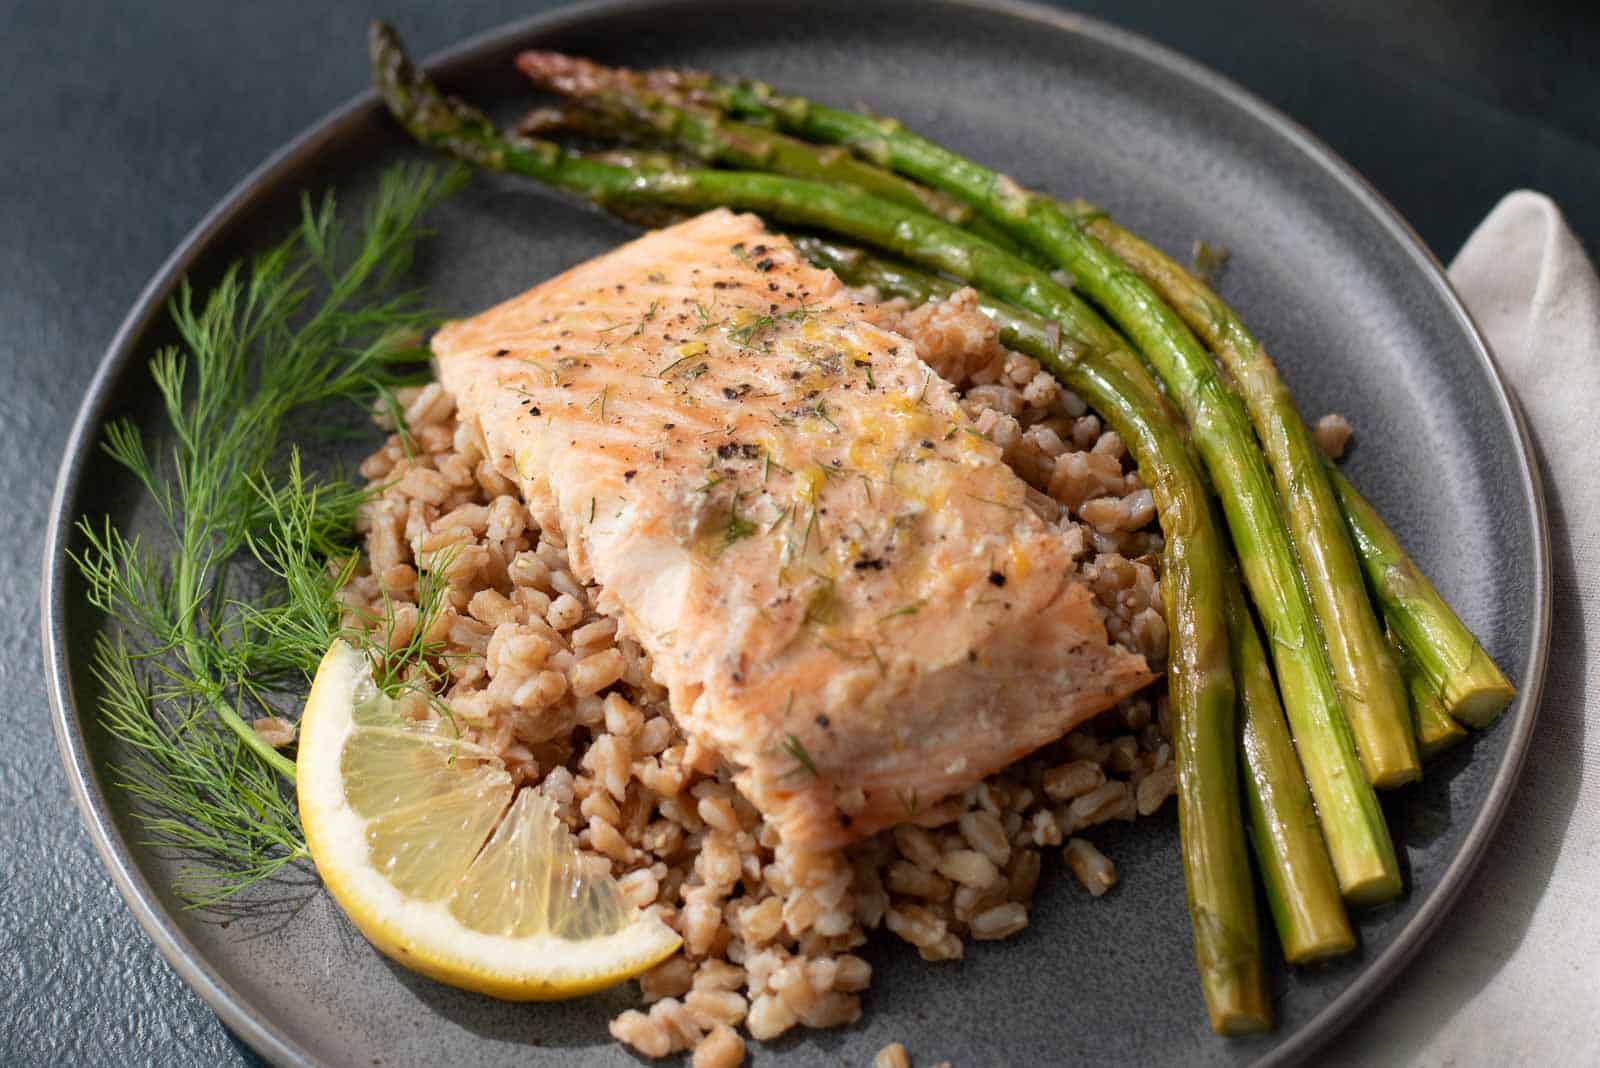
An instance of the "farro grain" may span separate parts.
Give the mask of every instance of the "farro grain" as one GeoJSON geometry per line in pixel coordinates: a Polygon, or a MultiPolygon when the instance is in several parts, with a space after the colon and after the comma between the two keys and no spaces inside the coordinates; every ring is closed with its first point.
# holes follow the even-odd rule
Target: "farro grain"
{"type": "Polygon", "coordinates": [[[944,900],[951,892],[951,884],[949,880],[934,872],[905,861],[896,861],[890,865],[887,874],[887,887],[893,893],[932,900],[944,900]]]}
{"type": "Polygon", "coordinates": [[[989,909],[975,916],[971,924],[971,931],[973,938],[981,940],[994,940],[1007,938],[1027,927],[1028,917],[1026,908],[1019,903],[1009,902],[989,909]]]}
{"type": "Polygon", "coordinates": [[[940,859],[937,869],[939,873],[962,885],[979,889],[987,888],[999,880],[998,868],[988,857],[974,850],[958,849],[944,854],[940,859]]]}
{"type": "Polygon", "coordinates": [[[1336,460],[1341,458],[1353,433],[1353,427],[1343,415],[1331,413],[1320,418],[1314,426],[1313,433],[1320,448],[1332,459],[1336,460]]]}
{"type": "Polygon", "coordinates": [[[1157,768],[1144,777],[1139,783],[1136,789],[1136,800],[1139,814],[1147,816],[1156,812],[1176,790],[1176,769],[1172,764],[1157,768]]]}
{"type": "Polygon", "coordinates": [[[769,993],[758,996],[751,1006],[746,1019],[746,1025],[752,1037],[759,1041],[768,1041],[779,1036],[793,1027],[798,1022],[798,1018],[779,996],[769,993]]]}
{"type": "Polygon", "coordinates": [[[736,1068],[745,1061],[745,1044],[743,1040],[728,1022],[718,1022],[705,1037],[703,1041],[695,1047],[691,1062],[693,1068],[736,1068]]]}
{"type": "Polygon", "coordinates": [[[1068,840],[1064,853],[1065,860],[1081,884],[1095,897],[1103,896],[1116,882],[1115,867],[1109,858],[1087,840],[1075,837],[1068,840]]]}
{"type": "Polygon", "coordinates": [[[613,1038],[631,1047],[643,1056],[654,1059],[668,1056],[673,1050],[671,1037],[664,1026],[638,1010],[628,1009],[610,1021],[609,1030],[613,1038]]]}
{"type": "Polygon", "coordinates": [[[984,810],[965,813],[959,818],[958,823],[962,837],[973,849],[979,851],[998,867],[1002,867],[1008,862],[1010,855],[1010,846],[1005,829],[1000,820],[994,813],[984,810]]]}
{"type": "Polygon", "coordinates": [[[906,1049],[901,1043],[895,1042],[886,1046],[875,1055],[872,1068],[911,1068],[911,1059],[906,1049]]]}
{"type": "Polygon", "coordinates": [[[1033,849],[1016,850],[1007,870],[1007,893],[1012,900],[1024,903],[1031,901],[1041,872],[1041,858],[1039,852],[1033,849]]]}
{"type": "Polygon", "coordinates": [[[674,1052],[694,1048],[703,1036],[703,1029],[688,1010],[678,998],[669,996],[656,1001],[649,1010],[650,1017],[664,1026],[671,1039],[671,1045],[674,1052]]]}
{"type": "Polygon", "coordinates": [[[251,721],[251,725],[256,734],[272,748],[281,748],[293,743],[296,732],[295,725],[279,717],[272,716],[257,718],[251,721]]]}
{"type": "Polygon", "coordinates": [[[1068,807],[1066,826],[1073,831],[1094,825],[1114,817],[1129,795],[1127,783],[1113,778],[1094,790],[1073,800],[1068,807]]]}
{"type": "Polygon", "coordinates": [[[638,978],[642,995],[647,1002],[653,1002],[666,997],[678,997],[690,991],[694,970],[693,962],[684,957],[673,957],[651,969],[638,978]]]}
{"type": "Polygon", "coordinates": [[[1046,770],[1042,779],[1042,786],[1047,796],[1056,801],[1069,801],[1095,791],[1105,784],[1105,773],[1099,761],[1092,759],[1078,759],[1046,770]]]}

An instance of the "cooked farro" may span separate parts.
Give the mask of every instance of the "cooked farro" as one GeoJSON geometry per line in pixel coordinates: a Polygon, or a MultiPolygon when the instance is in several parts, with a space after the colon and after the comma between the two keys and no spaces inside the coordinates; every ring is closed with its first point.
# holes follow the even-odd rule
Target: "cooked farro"
{"type": "MultiPolygon", "coordinates": [[[[1175,790],[1164,693],[1143,694],[955,797],[913,808],[906,823],[832,855],[789,851],[736,789],[714,755],[678,732],[647,657],[622,620],[604,613],[602,592],[576,581],[561,541],[538,528],[508,482],[494,472],[448,393],[434,384],[399,392],[406,422],[360,468],[378,491],[361,514],[367,568],[344,594],[351,624],[382,618],[391,649],[411,639],[418,625],[419,573],[431,570],[448,583],[445,603],[427,637],[445,643],[443,703],[411,698],[406,705],[418,719],[448,713],[471,739],[502,754],[516,781],[546,793],[591,864],[616,876],[629,902],[657,912],[684,937],[684,951],[638,979],[643,1005],[612,1020],[611,1035],[647,1058],[691,1050],[696,1068],[742,1064],[746,1045],[737,1028],[764,1042],[797,1027],[835,1027],[857,1020],[872,968],[854,952],[875,929],[887,928],[932,961],[960,959],[967,939],[1003,939],[1024,929],[1045,850],[1065,845],[1066,864],[1096,897],[1117,879],[1111,861],[1079,834],[1101,822],[1154,812],[1175,790]]],[[[1032,488],[1029,505],[1071,538],[1114,638],[1161,664],[1168,644],[1156,569],[1162,540],[1152,525],[1154,506],[1116,435],[1032,360],[1002,348],[968,290],[947,301],[911,310],[896,302],[876,306],[879,321],[912,337],[923,359],[963,389],[963,406],[1032,488]]],[[[904,1046],[880,1050],[878,1065],[909,1066],[904,1046]]],[[[277,725],[256,724],[270,741],[277,725]]]]}
{"type": "Polygon", "coordinates": [[[1313,434],[1320,448],[1332,459],[1337,460],[1341,458],[1353,433],[1353,427],[1343,415],[1333,413],[1322,416],[1313,427],[1313,434]]]}

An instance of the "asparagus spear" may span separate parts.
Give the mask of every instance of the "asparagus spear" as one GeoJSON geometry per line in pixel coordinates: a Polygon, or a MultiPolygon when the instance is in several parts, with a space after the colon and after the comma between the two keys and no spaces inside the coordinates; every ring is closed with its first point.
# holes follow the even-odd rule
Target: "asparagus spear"
{"type": "Polygon", "coordinates": [[[1285,957],[1291,964],[1304,964],[1348,953],[1354,946],[1354,936],[1339,893],[1338,885],[1256,628],[1237,578],[1230,574],[1227,586],[1230,644],[1240,707],[1240,754],[1244,768],[1245,795],[1258,867],[1285,957]]]}
{"type": "MultiPolygon", "coordinates": [[[[584,124],[586,133],[595,133],[600,118],[609,119],[611,133],[663,139],[707,162],[854,186],[901,206],[924,212],[972,230],[1020,256],[1023,248],[1001,228],[980,217],[969,204],[857,159],[846,149],[820,147],[784,135],[768,127],[739,122],[714,111],[674,105],[646,91],[623,94],[604,91],[610,70],[582,58],[554,52],[528,50],[517,57],[518,68],[538,86],[579,99],[591,117],[568,116],[567,124],[584,124]]],[[[519,129],[532,135],[531,124],[526,120],[519,129]]]]}
{"type": "MultiPolygon", "coordinates": [[[[1197,959],[1213,1029],[1230,1035],[1266,1028],[1270,1022],[1240,805],[1234,727],[1234,685],[1224,648],[1228,641],[1222,583],[1231,566],[1223,537],[1211,514],[1206,485],[1185,439],[1182,426],[1168,405],[1121,381],[1117,371],[1097,365],[1092,348],[1074,352],[1074,339],[1037,317],[980,295],[980,310],[997,323],[1003,343],[1040,361],[1104,415],[1131,448],[1156,499],[1166,542],[1162,583],[1173,642],[1168,666],[1179,779],[1179,817],[1186,885],[1197,959]]],[[[951,295],[953,283],[816,238],[795,239],[801,253],[853,285],[873,285],[886,296],[900,296],[919,304],[951,295]]],[[[1344,915],[1324,851],[1322,857],[1336,911],[1344,915]]],[[[1305,789],[1296,764],[1289,770],[1303,794],[1305,789]]]]}
{"type": "MultiPolygon", "coordinates": [[[[1218,375],[1210,359],[1158,298],[1147,292],[1120,301],[1125,314],[1164,312],[1190,346],[1158,366],[1189,417],[1204,459],[1219,489],[1253,595],[1273,636],[1273,651],[1298,741],[1346,896],[1357,904],[1389,900],[1401,890],[1398,872],[1383,818],[1361,768],[1320,632],[1272,486],[1242,406],[1218,375]]],[[[978,165],[901,130],[896,124],[771,94],[764,86],[724,86],[699,76],[618,71],[590,66],[585,69],[588,86],[568,85],[570,91],[661,94],[749,112],[807,136],[867,149],[867,155],[988,210],[996,222],[1016,226],[1019,237],[1034,238],[1051,228],[1034,225],[1032,207],[1055,212],[1066,234],[1098,249],[1043,198],[1034,198],[978,165]],[[1012,211],[1015,197],[1029,210],[1012,211]]],[[[980,283],[1006,299],[1055,318],[1075,317],[1080,336],[1095,346],[1123,346],[1082,303],[1060,301],[1061,287],[1035,274],[1018,285],[986,279],[980,283]]],[[[1102,291],[1116,292],[1124,279],[1138,282],[1125,267],[1101,264],[1102,291]]],[[[1394,750],[1399,764],[1416,761],[1407,712],[1394,750]]],[[[937,267],[966,278],[961,266],[939,263],[937,267]]],[[[893,249],[915,259],[918,250],[894,243],[893,249]]]]}
{"type": "MultiPolygon", "coordinates": [[[[572,156],[555,146],[506,140],[486,118],[459,101],[446,99],[410,66],[391,30],[374,25],[372,37],[373,60],[380,91],[394,113],[414,136],[486,167],[518,173],[601,200],[656,201],[679,205],[721,204],[759,210],[808,225],[833,226],[870,241],[916,248],[923,243],[942,251],[931,258],[941,267],[984,264],[1015,287],[1018,273],[1032,273],[1025,263],[946,222],[905,210],[859,191],[786,178],[731,172],[638,172],[572,156]]],[[[1264,1028],[1268,1019],[1249,876],[1238,869],[1243,852],[1236,782],[1214,775],[1190,779],[1191,840],[1198,834],[1206,847],[1184,851],[1193,857],[1197,952],[1214,1026],[1227,1031],[1264,1028]]],[[[1215,747],[1219,725],[1231,768],[1232,681],[1225,650],[1226,632],[1216,588],[1225,560],[1211,559],[1221,548],[1220,538],[1191,537],[1191,529],[1210,520],[1202,495],[1199,505],[1174,496],[1165,501],[1174,571],[1166,583],[1175,648],[1189,651],[1171,666],[1174,706],[1194,710],[1181,718],[1192,726],[1190,747],[1215,747]]],[[[1094,348],[1079,349],[1057,344],[1052,359],[1057,366],[1068,360],[1085,392],[1106,406],[1105,415],[1123,419],[1130,441],[1150,455],[1153,467],[1146,475],[1165,498],[1180,484],[1160,464],[1187,461],[1181,437],[1157,454],[1175,422],[1139,416],[1161,397],[1152,382],[1141,386],[1123,373],[1143,367],[1094,348]]]]}
{"type": "MultiPolygon", "coordinates": [[[[1453,694],[1483,726],[1491,722],[1516,692],[1445,603],[1429,585],[1417,612],[1436,619],[1397,634],[1380,587],[1380,608],[1389,624],[1389,634],[1399,642],[1394,659],[1404,679],[1417,724],[1417,735],[1424,758],[1443,740],[1459,738],[1459,726],[1450,722],[1450,710],[1440,705],[1439,691],[1453,694]],[[1434,664],[1436,678],[1451,672],[1453,681],[1440,685],[1420,675],[1427,716],[1415,716],[1419,704],[1417,666],[1403,663],[1407,657],[1434,664]],[[1446,666],[1456,661],[1464,665],[1458,670],[1446,666]],[[1435,705],[1444,722],[1432,715],[1435,705]]],[[[1326,466],[1314,441],[1308,437],[1276,368],[1237,314],[1209,286],[1149,244],[1117,225],[1080,199],[1067,206],[1070,213],[1139,272],[1180,314],[1247,388],[1282,392],[1288,422],[1277,444],[1294,436],[1296,457],[1317,457],[1317,468],[1326,466]]],[[[1353,548],[1374,587],[1388,568],[1398,566],[1406,574],[1400,582],[1426,582],[1370,505],[1328,466],[1320,480],[1309,473],[1310,465],[1295,469],[1305,481],[1306,503],[1320,515],[1329,514],[1321,487],[1325,485],[1346,524],[1356,533],[1353,548]],[[1370,536],[1362,539],[1357,528],[1368,530],[1370,536]]],[[[1333,560],[1341,593],[1354,587],[1342,563],[1333,560]]],[[[1306,512],[1291,512],[1291,520],[1303,520],[1306,512]]]]}
{"type": "Polygon", "coordinates": [[[1231,309],[1188,271],[1081,199],[1065,208],[1077,224],[1134,270],[1205,341],[1227,369],[1244,400],[1271,467],[1329,649],[1347,715],[1369,780],[1383,788],[1411,781],[1420,774],[1406,694],[1398,666],[1365,591],[1360,564],[1340,516],[1338,500],[1321,466],[1321,453],[1274,362],[1231,309]]]}
{"type": "Polygon", "coordinates": [[[1490,727],[1515,695],[1515,690],[1474,636],[1401,547],[1393,531],[1329,461],[1324,461],[1351,533],[1359,549],[1370,585],[1385,619],[1430,690],[1439,697],[1448,716],[1478,730],[1490,727]]]}
{"type": "Polygon", "coordinates": [[[1425,760],[1431,760],[1467,738],[1467,731],[1449,715],[1438,695],[1432,688],[1414,660],[1406,655],[1392,631],[1389,636],[1395,649],[1408,690],[1420,752],[1425,760]]]}

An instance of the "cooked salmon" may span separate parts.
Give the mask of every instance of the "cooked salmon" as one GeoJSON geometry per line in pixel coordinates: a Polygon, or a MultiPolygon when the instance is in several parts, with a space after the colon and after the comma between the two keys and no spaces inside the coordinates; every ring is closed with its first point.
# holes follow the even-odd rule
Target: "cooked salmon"
{"type": "Polygon", "coordinates": [[[961,411],[952,388],[919,359],[911,341],[874,325],[836,278],[809,265],[754,217],[717,210],[636,240],[470,319],[446,325],[432,341],[442,379],[499,470],[516,484],[546,535],[564,540],[575,573],[602,586],[602,602],[648,650],[683,731],[732,767],[736,785],[796,849],[827,850],[903,820],[1047,743],[1151,680],[1144,658],[1110,643],[1091,591],[1077,575],[1068,538],[1026,507],[1027,487],[961,411]]]}

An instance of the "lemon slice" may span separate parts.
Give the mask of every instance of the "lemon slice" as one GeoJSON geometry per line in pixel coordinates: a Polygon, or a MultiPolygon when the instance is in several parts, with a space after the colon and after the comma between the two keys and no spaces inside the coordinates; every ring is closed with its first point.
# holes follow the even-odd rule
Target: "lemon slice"
{"type": "Polygon", "coordinates": [[[308,848],[327,887],[352,921],[379,950],[411,969],[451,985],[509,1000],[549,1000],[576,996],[604,988],[645,971],[677,951],[681,939],[656,917],[642,913],[626,901],[612,877],[589,874],[550,802],[533,788],[517,791],[499,759],[491,752],[410,720],[375,686],[367,657],[343,642],[334,642],[320,665],[302,717],[297,772],[298,802],[308,848]]]}

